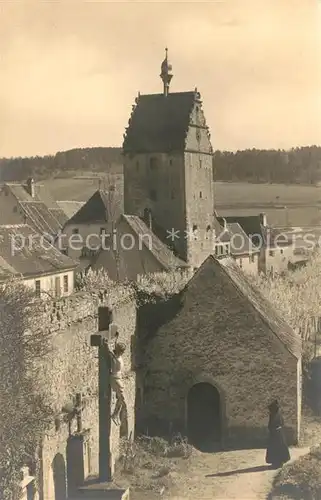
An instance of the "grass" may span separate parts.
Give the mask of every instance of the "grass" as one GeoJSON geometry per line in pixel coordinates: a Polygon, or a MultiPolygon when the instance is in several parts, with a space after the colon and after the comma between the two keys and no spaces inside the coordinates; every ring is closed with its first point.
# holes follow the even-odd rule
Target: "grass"
{"type": "MultiPolygon", "coordinates": [[[[260,184],[215,182],[215,203],[217,211],[225,215],[250,215],[265,212],[270,222],[275,225],[312,225],[319,224],[321,219],[321,188],[312,186],[269,184],[260,184]]],[[[65,200],[86,201],[99,187],[98,179],[82,179],[78,177],[77,179],[70,178],[60,179],[59,178],[42,181],[51,191],[56,200],[65,200]]],[[[90,172],[84,174],[91,176],[90,172]]],[[[96,172],[94,177],[99,176],[96,172]]]]}
{"type": "Polygon", "coordinates": [[[171,493],[175,492],[175,474],[184,467],[184,461],[187,468],[188,460],[193,453],[193,449],[187,442],[187,440],[178,435],[171,441],[167,441],[161,438],[144,436],[137,438],[133,443],[123,440],[121,448],[121,457],[118,465],[116,474],[118,481],[127,486],[130,486],[133,493],[133,499],[136,495],[140,499],[146,498],[153,500],[161,497],[170,491],[171,493]]]}
{"type": "Polygon", "coordinates": [[[302,457],[293,463],[285,466],[276,478],[274,482],[272,491],[269,496],[269,500],[320,500],[321,496],[321,446],[313,448],[310,453],[302,457]]]}

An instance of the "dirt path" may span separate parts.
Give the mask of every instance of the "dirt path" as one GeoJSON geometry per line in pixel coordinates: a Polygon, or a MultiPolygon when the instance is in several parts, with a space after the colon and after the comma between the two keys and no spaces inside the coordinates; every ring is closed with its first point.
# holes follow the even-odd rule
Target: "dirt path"
{"type": "MultiPolygon", "coordinates": [[[[175,483],[178,487],[177,495],[173,494],[168,498],[174,500],[211,500],[215,499],[220,500],[244,499],[251,500],[265,500],[270,490],[274,478],[277,472],[267,468],[264,462],[264,450],[255,450],[246,450],[226,452],[211,454],[198,453],[191,460],[188,468],[188,472],[184,473],[181,471],[171,473],[175,478],[175,483]]],[[[291,452],[292,461],[298,458],[302,455],[309,452],[309,448],[293,448],[291,452]]]]}

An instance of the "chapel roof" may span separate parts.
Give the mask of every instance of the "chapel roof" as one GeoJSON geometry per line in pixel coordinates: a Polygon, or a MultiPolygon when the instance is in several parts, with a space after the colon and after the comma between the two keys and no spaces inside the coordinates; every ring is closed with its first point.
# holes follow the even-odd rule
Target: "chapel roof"
{"type": "Polygon", "coordinates": [[[250,306],[257,312],[261,319],[275,336],[293,356],[299,359],[302,351],[302,341],[300,336],[292,329],[275,309],[269,300],[265,298],[259,289],[251,283],[250,279],[245,274],[236,263],[234,259],[229,257],[220,259],[217,259],[213,256],[209,256],[188,283],[185,290],[187,291],[190,283],[194,282],[196,284],[198,279],[202,280],[202,277],[214,271],[215,279],[220,280],[223,286],[222,289],[224,294],[224,283],[231,282],[235,287],[241,296],[246,298],[250,306]]]}

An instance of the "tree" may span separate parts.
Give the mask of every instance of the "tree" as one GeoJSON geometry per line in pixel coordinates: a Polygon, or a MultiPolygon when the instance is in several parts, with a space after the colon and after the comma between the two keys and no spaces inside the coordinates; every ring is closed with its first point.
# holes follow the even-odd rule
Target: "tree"
{"type": "Polygon", "coordinates": [[[318,330],[319,318],[321,318],[321,255],[319,251],[314,254],[312,258],[306,266],[293,272],[288,272],[283,275],[274,278],[262,275],[251,278],[256,286],[257,285],[268,300],[273,304],[275,308],[288,323],[295,330],[301,335],[303,343],[303,353],[304,361],[310,361],[314,351],[315,346],[315,342],[320,343],[321,339],[318,330]]]}
{"type": "Polygon", "coordinates": [[[22,281],[13,280],[0,287],[0,408],[0,488],[2,500],[16,500],[19,496],[19,473],[22,466],[28,464],[37,474],[37,448],[40,443],[44,432],[53,416],[50,408],[46,405],[42,391],[41,382],[37,376],[37,363],[49,350],[49,338],[45,333],[41,319],[43,312],[43,303],[35,301],[33,292],[25,287],[22,281]]]}

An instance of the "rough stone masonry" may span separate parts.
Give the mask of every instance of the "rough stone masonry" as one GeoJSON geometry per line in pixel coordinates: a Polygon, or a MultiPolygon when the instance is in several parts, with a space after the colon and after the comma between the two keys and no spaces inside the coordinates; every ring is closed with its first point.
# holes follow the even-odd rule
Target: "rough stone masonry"
{"type": "MultiPolygon", "coordinates": [[[[83,397],[82,427],[89,430],[88,472],[90,476],[96,476],[98,472],[99,441],[98,436],[98,366],[97,351],[90,346],[90,335],[98,331],[98,306],[103,305],[109,307],[112,313],[112,321],[118,326],[120,335],[119,340],[128,346],[124,356],[125,370],[130,372],[130,376],[125,382],[125,395],[127,414],[127,425],[128,433],[134,430],[135,382],[135,375],[132,364],[133,355],[131,347],[135,333],[136,319],[136,303],[128,291],[120,290],[112,295],[105,293],[95,294],[81,293],[53,302],[49,302],[44,305],[44,333],[50,333],[52,349],[41,363],[39,374],[46,400],[55,411],[57,418],[48,432],[43,442],[41,454],[42,467],[40,485],[43,500],[64,499],[67,495],[67,442],[69,435],[76,432],[76,419],[72,420],[70,426],[63,421],[62,407],[72,405],[76,394],[81,393],[83,397]]],[[[119,455],[120,428],[112,424],[111,433],[111,446],[112,458],[115,462],[119,455]]]]}

